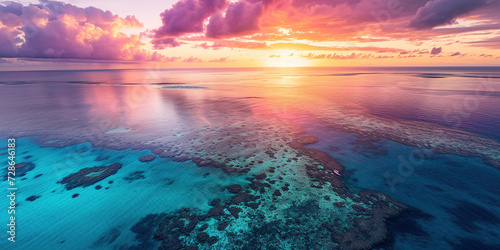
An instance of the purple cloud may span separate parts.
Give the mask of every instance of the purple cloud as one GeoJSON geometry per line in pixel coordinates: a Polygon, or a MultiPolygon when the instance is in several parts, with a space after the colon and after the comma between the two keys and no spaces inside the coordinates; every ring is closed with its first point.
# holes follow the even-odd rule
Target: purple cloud
{"type": "Polygon", "coordinates": [[[21,4],[9,2],[0,5],[0,53],[0,57],[56,58],[91,59],[118,60],[158,60],[163,57],[156,53],[151,54],[142,49],[142,44],[138,35],[127,35],[119,31],[123,28],[136,27],[142,27],[141,23],[133,16],[128,16],[124,18],[114,15],[110,11],[105,11],[92,7],[82,8],[56,1],[44,1],[38,4],[32,4],[25,6],[21,4]]]}
{"type": "Polygon", "coordinates": [[[209,17],[215,13],[220,11],[226,7],[226,0],[180,0],[172,6],[172,8],[166,10],[161,14],[162,26],[155,31],[155,37],[160,38],[167,36],[177,36],[188,33],[198,33],[203,32],[203,22],[209,17]]]}
{"type": "Polygon", "coordinates": [[[162,38],[160,39],[154,39],[150,42],[153,44],[154,48],[159,50],[164,49],[170,47],[177,47],[181,45],[182,43],[178,41],[174,38],[162,38]]]}
{"type": "Polygon", "coordinates": [[[451,57],[458,56],[462,54],[460,52],[456,52],[452,54],[451,53],[451,57]]]}
{"type": "Polygon", "coordinates": [[[453,23],[458,17],[468,13],[479,8],[483,6],[489,2],[489,0],[433,0],[426,3],[423,7],[419,8],[416,14],[413,18],[409,23],[409,26],[416,29],[431,29],[437,26],[449,24],[453,23]]]}
{"type": "Polygon", "coordinates": [[[259,20],[264,11],[264,2],[249,3],[242,1],[238,2],[233,2],[228,6],[224,16],[220,13],[218,13],[211,17],[207,27],[206,36],[212,38],[232,37],[237,36],[252,34],[259,30],[259,20]]]}
{"type": "Polygon", "coordinates": [[[434,47],[431,51],[430,53],[433,55],[436,55],[442,52],[442,48],[440,47],[438,48],[434,47]]]}

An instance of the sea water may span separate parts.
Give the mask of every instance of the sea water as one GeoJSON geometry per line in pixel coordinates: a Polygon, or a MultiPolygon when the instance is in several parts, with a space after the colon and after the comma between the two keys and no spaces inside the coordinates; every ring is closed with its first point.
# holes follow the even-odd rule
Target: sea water
{"type": "MultiPolygon", "coordinates": [[[[200,167],[188,159],[179,159],[186,155],[211,154],[211,148],[228,146],[222,141],[210,134],[242,124],[291,124],[318,138],[318,142],[307,146],[324,151],[345,166],[342,179],[352,193],[370,189],[385,193],[410,207],[412,211],[388,221],[389,239],[374,247],[385,249],[468,249],[473,248],[494,249],[499,247],[500,229],[500,174],[499,169],[487,162],[499,158],[500,132],[500,76],[497,68],[305,68],[299,69],[256,69],[128,70],[0,72],[0,134],[5,145],[10,137],[16,137],[17,162],[32,162],[36,167],[17,180],[17,220],[16,249],[33,249],[42,246],[47,249],[103,249],[138,246],[142,234],[152,234],[153,230],[133,228],[146,216],[152,214],[170,213],[184,206],[199,211],[209,211],[209,200],[224,199],[229,195],[225,189],[229,184],[248,184],[243,175],[228,174],[218,168],[200,167]],[[431,131],[430,136],[445,140],[466,134],[469,143],[488,141],[492,151],[484,153],[462,151],[458,144],[456,154],[404,140],[420,130],[431,131]],[[85,168],[110,165],[117,162],[124,164],[118,172],[93,185],[67,190],[60,180],[85,168]],[[166,146],[179,153],[144,162],[138,160],[141,156],[160,152],[166,146]],[[367,125],[351,122],[354,118],[372,122],[367,125]]],[[[259,136],[261,127],[246,126],[237,136],[243,137],[259,136]]],[[[242,152],[233,152],[229,147],[221,157],[237,159],[242,152]]],[[[4,196],[0,204],[7,211],[8,201],[4,196]]],[[[9,247],[6,233],[0,247],[9,247]]],[[[247,150],[261,151],[265,148],[254,148],[250,142],[247,150]]],[[[158,243],[144,245],[150,248],[159,247],[158,243]]],[[[9,223],[5,212],[3,222],[9,223]]]]}

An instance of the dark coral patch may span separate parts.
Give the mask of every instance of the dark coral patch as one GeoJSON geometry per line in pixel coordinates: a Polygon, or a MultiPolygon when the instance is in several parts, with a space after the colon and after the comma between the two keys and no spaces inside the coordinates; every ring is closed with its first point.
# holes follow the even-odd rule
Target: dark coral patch
{"type": "Polygon", "coordinates": [[[242,189],[242,187],[241,186],[237,184],[234,184],[230,186],[229,185],[228,190],[229,192],[235,194],[235,193],[239,193],[242,189]]]}
{"type": "Polygon", "coordinates": [[[259,180],[262,179],[264,179],[268,176],[264,173],[259,174],[253,176],[255,177],[255,178],[259,180]]]}
{"type": "Polygon", "coordinates": [[[280,191],[278,189],[274,191],[276,192],[273,193],[274,196],[281,196],[282,195],[280,191]]]}
{"type": "Polygon", "coordinates": [[[98,155],[95,159],[95,161],[104,161],[110,158],[109,156],[105,155],[98,155]]]}
{"type": "Polygon", "coordinates": [[[131,173],[127,176],[122,179],[124,179],[128,181],[128,182],[132,182],[136,180],[145,179],[146,177],[144,175],[144,171],[135,171],[131,173]]]}
{"type": "Polygon", "coordinates": [[[242,212],[242,209],[238,207],[232,207],[228,208],[228,210],[231,214],[232,215],[236,218],[240,217],[239,216],[239,213],[242,212]]]}
{"type": "Polygon", "coordinates": [[[202,232],[198,234],[197,237],[198,241],[199,241],[203,243],[207,241],[208,240],[210,236],[206,233],[204,232],[202,232]]]}
{"type": "Polygon", "coordinates": [[[25,200],[28,201],[34,201],[42,196],[37,195],[34,195],[29,197],[25,200]]]}
{"type": "Polygon", "coordinates": [[[225,221],[220,223],[219,222],[219,226],[218,224],[217,230],[222,231],[226,229],[226,228],[229,224],[229,223],[225,221]]]}
{"type": "Polygon", "coordinates": [[[203,224],[199,229],[201,231],[203,231],[207,229],[208,227],[208,225],[207,224],[203,224]]]}
{"type": "Polygon", "coordinates": [[[145,217],[132,227],[130,230],[136,234],[135,238],[140,242],[136,249],[150,249],[154,248],[154,244],[152,235],[153,235],[155,229],[162,220],[167,215],[162,213],[163,214],[150,214],[145,217]]]}
{"type": "Polygon", "coordinates": [[[218,238],[214,236],[212,236],[208,239],[208,243],[211,245],[215,244],[218,240],[218,238]]]}
{"type": "Polygon", "coordinates": [[[139,160],[141,162],[150,162],[156,159],[156,156],[151,154],[147,155],[145,155],[140,157],[139,160]]]}
{"type": "Polygon", "coordinates": [[[73,193],[72,198],[75,198],[79,196],[79,194],[74,194],[73,193]]]}
{"type": "MultiPolygon", "coordinates": [[[[30,162],[21,162],[23,163],[18,163],[13,166],[15,166],[16,174],[17,177],[22,177],[26,175],[27,173],[35,168],[35,164],[30,162]]],[[[8,180],[8,177],[6,173],[4,176],[4,181],[8,180]]],[[[7,171],[8,171],[6,167],[5,169],[7,171]]]]}
{"type": "Polygon", "coordinates": [[[98,166],[89,168],[85,168],[76,173],[74,173],[64,178],[58,182],[64,185],[67,190],[73,189],[77,187],[85,187],[90,186],[116,173],[123,165],[119,163],[117,163],[107,166],[98,166]]]}

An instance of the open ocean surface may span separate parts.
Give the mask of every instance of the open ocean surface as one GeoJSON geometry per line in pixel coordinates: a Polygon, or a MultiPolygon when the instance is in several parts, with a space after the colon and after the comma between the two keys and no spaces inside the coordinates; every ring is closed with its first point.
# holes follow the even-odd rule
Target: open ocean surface
{"type": "MultiPolygon", "coordinates": [[[[261,187],[260,209],[273,202],[278,205],[265,213],[275,215],[271,219],[286,220],[295,215],[288,212],[287,202],[293,200],[318,200],[326,194],[335,197],[335,193],[311,187],[299,156],[286,151],[272,162],[261,155],[273,141],[286,141],[285,131],[295,131],[316,137],[318,141],[305,146],[323,151],[344,166],[340,177],[349,192],[355,194],[367,189],[386,194],[409,207],[397,217],[387,219],[388,237],[372,246],[378,249],[500,249],[500,68],[413,68],[323,68],[96,70],[0,72],[0,137],[6,147],[8,137],[16,137],[16,160],[26,163],[17,176],[16,249],[100,249],[157,248],[162,242],[151,240],[158,223],[146,216],[173,213],[184,206],[200,213],[210,211],[212,199],[230,200],[233,194],[227,191],[228,185],[239,184],[245,189],[253,184],[248,177],[272,166],[289,162],[287,169],[275,170],[294,188],[280,193],[279,198],[264,195],[261,187]],[[75,188],[63,184],[63,179],[86,168],[109,165],[120,162],[121,168],[103,179],[87,185],[81,181],[75,188]],[[246,166],[248,173],[230,173],[219,167],[202,167],[195,158],[207,157],[246,166]],[[148,154],[160,156],[148,163],[137,159],[148,154]]],[[[225,232],[250,232],[250,212],[244,209],[239,219],[231,223],[225,232]]],[[[208,235],[216,235],[219,241],[211,247],[227,248],[230,239],[209,223],[208,235]]],[[[310,249],[332,249],[335,245],[314,243],[315,239],[308,239],[310,249]]],[[[6,196],[0,200],[3,216],[0,220],[4,225],[8,223],[6,196]]],[[[285,240],[281,249],[306,249],[285,240]]],[[[12,249],[3,232],[0,249],[12,249]]],[[[317,206],[326,211],[334,206],[321,200],[317,206]]],[[[281,179],[276,177],[269,188],[274,191],[281,179]]],[[[346,215],[346,225],[357,215],[346,215]]],[[[0,155],[7,161],[6,149],[2,148],[0,155]]],[[[210,249],[209,245],[200,243],[200,249],[210,249]]],[[[198,244],[185,237],[186,244],[198,244]]],[[[273,169],[267,178],[275,178],[273,169]]],[[[2,189],[9,186],[4,178],[2,189]]],[[[104,173],[96,170],[95,176],[104,173]]]]}

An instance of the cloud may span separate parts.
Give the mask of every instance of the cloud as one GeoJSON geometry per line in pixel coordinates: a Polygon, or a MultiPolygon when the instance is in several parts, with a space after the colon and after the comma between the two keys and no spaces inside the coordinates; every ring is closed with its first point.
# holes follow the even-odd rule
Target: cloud
{"type": "Polygon", "coordinates": [[[268,45],[264,42],[250,42],[231,40],[217,40],[219,41],[215,41],[210,45],[206,42],[199,44],[198,44],[193,47],[197,48],[212,49],[217,50],[223,48],[231,48],[252,49],[257,49],[264,48],[268,45]]]}
{"type": "Polygon", "coordinates": [[[435,47],[431,50],[430,54],[435,55],[436,55],[442,52],[442,48],[441,47],[437,48],[435,47]]]}
{"type": "Polygon", "coordinates": [[[160,50],[163,49],[173,47],[177,47],[181,45],[183,43],[178,41],[174,38],[161,38],[159,39],[154,39],[150,42],[153,44],[154,49],[160,50]]]}
{"type": "MultiPolygon", "coordinates": [[[[180,0],[162,14],[163,25],[156,32],[156,37],[175,37],[180,41],[189,41],[207,42],[194,46],[207,49],[219,49],[223,47],[255,49],[250,43],[262,43],[255,48],[262,49],[271,49],[283,43],[284,49],[313,50],[318,46],[308,42],[320,42],[327,41],[344,42],[348,41],[356,43],[399,40],[416,41],[432,40],[439,37],[485,30],[497,30],[500,24],[500,18],[497,14],[500,9],[500,1],[490,0],[418,0],[406,1],[370,0],[220,0],[219,4],[214,5],[215,0],[180,0]],[[475,21],[472,25],[431,29],[434,27],[451,23],[458,17],[468,18],[475,21]],[[217,45],[216,40],[229,40],[233,41],[217,45]],[[300,40],[305,42],[301,45],[291,43],[300,40]],[[204,9],[199,6],[218,6],[204,9]],[[237,44],[238,40],[249,44],[237,44]],[[273,45],[273,41],[279,42],[273,45]],[[285,48],[291,46],[296,48],[285,48]]],[[[405,51],[391,48],[384,51],[381,47],[378,52],[399,53],[405,51]]],[[[330,48],[331,52],[343,49],[330,48]]],[[[352,51],[357,51],[354,47],[358,47],[354,43],[352,51]]],[[[374,45],[373,50],[377,49],[374,45]]]]}
{"type": "Polygon", "coordinates": [[[452,57],[461,55],[461,53],[460,52],[456,52],[450,55],[452,57]]]}
{"type": "Polygon", "coordinates": [[[222,58],[209,60],[208,62],[218,62],[220,63],[224,62],[228,62],[228,57],[224,57],[222,58]]]}
{"type": "Polygon", "coordinates": [[[230,3],[228,6],[224,16],[220,12],[210,18],[209,23],[207,27],[206,36],[210,38],[219,38],[232,37],[252,34],[259,31],[259,21],[264,11],[264,2],[248,3],[243,1],[230,3]]]}
{"type": "Polygon", "coordinates": [[[164,61],[169,62],[174,62],[181,61],[179,60],[183,58],[179,57],[166,57],[164,61]]]}
{"type": "Polygon", "coordinates": [[[394,56],[386,56],[381,55],[375,56],[371,54],[355,53],[353,53],[345,55],[335,53],[331,54],[316,54],[311,53],[303,55],[305,54],[302,54],[298,56],[301,58],[312,60],[318,59],[329,60],[343,60],[362,59],[366,59],[370,58],[377,59],[387,59],[394,58],[394,56]]]}
{"type": "Polygon", "coordinates": [[[433,0],[426,3],[423,7],[419,8],[416,14],[413,18],[409,23],[409,26],[416,29],[431,29],[437,26],[451,24],[459,17],[464,15],[472,11],[484,6],[489,0],[433,0]]]}
{"type": "Polygon", "coordinates": [[[206,42],[199,44],[194,45],[195,48],[212,49],[217,50],[223,48],[232,48],[251,49],[274,50],[278,50],[283,49],[287,50],[308,51],[315,51],[319,50],[324,51],[371,51],[379,53],[388,53],[405,52],[405,50],[396,48],[376,47],[371,46],[367,47],[340,47],[324,46],[314,45],[302,43],[284,43],[280,42],[276,43],[256,42],[249,42],[233,40],[219,40],[209,44],[206,42]]]}
{"type": "Polygon", "coordinates": [[[347,55],[343,55],[335,53],[333,54],[316,54],[310,53],[305,55],[303,54],[300,55],[301,58],[313,60],[314,59],[323,59],[330,60],[349,59],[356,59],[369,58],[373,56],[369,54],[360,54],[354,53],[347,55]]]}
{"type": "Polygon", "coordinates": [[[154,31],[157,38],[162,38],[166,36],[177,36],[189,33],[199,33],[204,31],[203,22],[210,16],[225,8],[226,4],[226,0],[180,0],[173,5],[172,8],[166,10],[160,15],[162,20],[162,26],[154,31]]]}
{"type": "Polygon", "coordinates": [[[0,57],[58,58],[89,59],[120,60],[161,60],[162,56],[157,53],[150,53],[142,49],[142,44],[138,35],[127,35],[119,31],[124,28],[141,27],[143,26],[134,16],[120,17],[109,12],[92,7],[80,8],[73,5],[54,1],[43,1],[38,4],[30,4],[25,6],[21,4],[11,2],[3,3],[0,7],[0,57]]]}
{"type": "Polygon", "coordinates": [[[469,42],[466,43],[469,44],[472,46],[476,47],[480,47],[492,49],[500,49],[500,36],[496,36],[496,37],[489,38],[487,39],[469,42]]]}
{"type": "Polygon", "coordinates": [[[203,60],[197,57],[196,57],[190,56],[192,57],[186,58],[183,60],[182,61],[182,62],[193,63],[199,63],[203,62],[203,60]]]}

